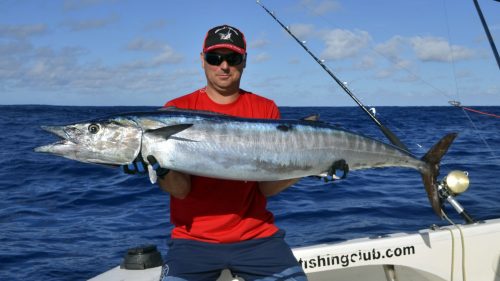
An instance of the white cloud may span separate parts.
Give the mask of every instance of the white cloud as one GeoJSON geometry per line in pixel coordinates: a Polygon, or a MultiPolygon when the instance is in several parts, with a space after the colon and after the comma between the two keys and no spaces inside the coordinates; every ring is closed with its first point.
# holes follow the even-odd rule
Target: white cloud
{"type": "Polygon", "coordinates": [[[248,47],[253,48],[262,48],[268,45],[269,43],[269,41],[265,39],[256,39],[258,40],[254,40],[248,44],[248,47]]]}
{"type": "Polygon", "coordinates": [[[339,10],[340,6],[339,2],[335,1],[331,1],[326,0],[328,1],[323,1],[317,4],[315,8],[313,10],[314,13],[318,15],[323,15],[328,13],[332,11],[336,11],[339,10]]]}
{"type": "Polygon", "coordinates": [[[179,62],[183,58],[171,47],[165,44],[157,55],[145,60],[133,63],[127,62],[117,65],[106,65],[99,62],[90,62],[85,59],[89,51],[81,48],[69,47],[59,49],[47,48],[36,48],[27,43],[18,43],[24,51],[14,50],[15,44],[10,42],[10,45],[0,45],[0,84],[5,89],[35,89],[39,91],[74,93],[90,93],[94,94],[107,92],[128,91],[153,92],[160,89],[166,89],[183,78],[176,76],[174,72],[166,72],[158,67],[179,62]],[[175,78],[177,80],[170,80],[170,76],[175,78]]]}
{"type": "Polygon", "coordinates": [[[44,24],[36,24],[14,25],[10,25],[0,24],[0,37],[14,38],[19,39],[43,34],[47,32],[47,26],[44,24]]]}
{"type": "Polygon", "coordinates": [[[63,9],[66,11],[73,11],[80,10],[94,6],[96,6],[110,2],[117,2],[114,0],[64,0],[63,5],[63,9]]]}
{"type": "Polygon", "coordinates": [[[310,24],[294,24],[289,27],[289,28],[292,33],[298,38],[302,40],[308,39],[312,36],[316,35],[315,29],[314,25],[310,24]]]}
{"type": "Polygon", "coordinates": [[[91,19],[76,21],[67,21],[62,24],[63,25],[70,29],[68,30],[79,32],[77,31],[82,31],[102,28],[110,25],[118,21],[119,17],[115,15],[110,15],[110,16],[102,18],[96,19],[91,19]]]}
{"type": "Polygon", "coordinates": [[[324,32],[322,37],[325,43],[326,48],[320,56],[324,59],[342,59],[352,57],[358,54],[363,48],[367,47],[370,41],[371,41],[371,37],[368,32],[358,30],[354,31],[339,29],[335,29],[328,31],[324,32]]]}
{"type": "Polygon", "coordinates": [[[168,22],[163,19],[159,19],[161,20],[150,21],[152,22],[146,24],[143,29],[143,30],[148,32],[151,31],[160,31],[166,28],[168,22]]]}
{"type": "Polygon", "coordinates": [[[28,41],[24,40],[11,40],[13,41],[8,41],[4,43],[3,44],[0,40],[0,58],[5,57],[12,56],[12,55],[25,53],[30,51],[33,47],[28,41]]]}
{"type": "Polygon", "coordinates": [[[159,41],[155,40],[148,40],[140,38],[137,38],[130,42],[127,46],[127,50],[136,51],[160,51],[164,48],[165,44],[159,41]]]}
{"type": "Polygon", "coordinates": [[[375,51],[379,54],[385,57],[392,62],[397,62],[401,60],[401,54],[402,50],[405,46],[405,40],[403,37],[399,36],[395,36],[383,43],[381,43],[375,46],[375,51]]]}
{"type": "Polygon", "coordinates": [[[257,62],[264,62],[270,60],[270,58],[271,58],[269,54],[265,53],[260,53],[252,57],[252,61],[257,62]]]}
{"type": "Polygon", "coordinates": [[[388,78],[392,76],[394,72],[393,69],[387,68],[383,68],[385,69],[379,69],[375,74],[375,78],[382,79],[388,78]]]}
{"type": "Polygon", "coordinates": [[[180,62],[182,60],[182,56],[176,52],[173,48],[167,45],[166,44],[163,48],[162,52],[158,55],[152,60],[154,65],[158,65],[176,63],[180,62]]]}
{"type": "Polygon", "coordinates": [[[374,68],[376,66],[376,62],[374,58],[370,56],[363,56],[360,61],[355,63],[355,65],[354,65],[356,69],[365,70],[374,68]]]}
{"type": "Polygon", "coordinates": [[[307,7],[314,15],[324,15],[330,12],[340,10],[341,6],[339,2],[335,0],[325,0],[318,2],[317,2],[313,0],[305,0],[301,1],[302,5],[307,7]]]}
{"type": "Polygon", "coordinates": [[[454,45],[450,45],[446,40],[442,38],[432,37],[425,37],[417,36],[409,39],[409,41],[418,59],[423,61],[427,61],[448,62],[454,60],[460,60],[469,59],[474,56],[474,52],[471,50],[465,47],[454,45]]]}
{"type": "Polygon", "coordinates": [[[173,64],[181,62],[183,58],[183,56],[177,52],[169,45],[159,41],[155,40],[147,40],[139,38],[132,41],[127,45],[127,50],[136,51],[142,51],[156,53],[156,56],[149,61],[138,61],[131,63],[127,63],[128,67],[135,68],[141,68],[159,66],[165,64],[173,64]]]}

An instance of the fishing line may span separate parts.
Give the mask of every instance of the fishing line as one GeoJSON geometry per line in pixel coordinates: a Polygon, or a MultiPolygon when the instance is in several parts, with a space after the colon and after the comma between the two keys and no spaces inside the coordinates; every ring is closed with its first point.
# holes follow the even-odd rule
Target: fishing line
{"type": "Polygon", "coordinates": [[[393,144],[406,151],[408,151],[408,149],[394,133],[388,128],[383,125],[361,102],[339,78],[324,64],[324,60],[320,60],[316,55],[309,50],[304,41],[299,40],[291,31],[289,27],[285,26],[281,21],[258,0],[255,2],[262,7],[284,30],[292,36],[296,41],[330,76],[343,89],[346,94],[348,94],[379,128],[382,132],[391,142],[393,144]]]}
{"type": "MultiPolygon", "coordinates": [[[[494,117],[500,118],[500,116],[493,114],[485,112],[462,106],[459,101],[448,101],[452,105],[461,108],[463,113],[467,118],[474,129],[477,135],[488,149],[493,156],[493,158],[498,158],[492,148],[486,140],[482,135],[481,132],[474,122],[470,116],[466,111],[466,110],[477,113],[494,117]]],[[[453,51],[450,43],[449,46],[452,65],[454,76],[456,93],[455,91],[456,100],[460,100],[460,92],[458,86],[458,82],[456,76],[456,70],[455,61],[453,55],[453,51]]],[[[443,0],[444,7],[444,11],[448,36],[449,41],[451,42],[451,35],[449,25],[449,21],[447,11],[446,0],[443,0]]]]}
{"type": "MultiPolygon", "coordinates": [[[[462,268],[461,266],[462,272],[462,277],[463,281],[466,281],[466,271],[465,244],[465,238],[462,230],[460,226],[456,224],[447,216],[445,212],[442,212],[445,219],[459,231],[461,241],[462,259],[462,268]]],[[[445,228],[450,231],[452,238],[452,254],[454,257],[454,238],[453,231],[449,228],[445,228]]],[[[453,273],[454,269],[453,268],[455,266],[452,266],[452,279],[453,281],[453,273]]]]}
{"type": "MultiPolygon", "coordinates": [[[[404,134],[408,133],[403,130],[390,119],[384,118],[384,115],[378,112],[377,113],[378,116],[382,116],[382,121],[383,119],[385,123],[390,125],[395,131],[401,135],[406,135],[404,134]]],[[[417,142],[413,139],[407,141],[416,146],[416,150],[411,150],[412,152],[425,153],[426,151],[422,145],[417,142]]]]}
{"type": "MultiPolygon", "coordinates": [[[[467,110],[473,112],[498,118],[500,118],[500,116],[495,114],[489,113],[462,106],[461,107],[460,100],[460,93],[458,87],[458,83],[456,77],[457,76],[456,72],[455,61],[453,57],[453,51],[450,44],[449,46],[455,81],[456,92],[455,95],[458,99],[455,101],[448,101],[451,105],[462,108],[463,110],[467,110]]],[[[498,64],[500,68],[500,60],[498,56],[498,52],[496,51],[496,47],[492,39],[488,28],[483,16],[477,0],[473,0],[477,11],[489,40],[490,40],[491,47],[497,60],[498,64]]],[[[443,0],[446,23],[448,33],[448,37],[451,43],[451,38],[449,25],[449,21],[447,11],[446,0],[443,0]]],[[[466,115],[472,123],[472,121],[468,115],[466,115]]],[[[486,141],[483,139],[485,143],[486,141]]]]}
{"type": "Polygon", "coordinates": [[[466,116],[473,127],[476,133],[483,142],[488,149],[492,155],[494,159],[499,159],[495,152],[494,151],[486,140],[482,135],[481,132],[469,115],[463,108],[462,110],[463,112],[465,116],[466,116]]]}
{"type": "Polygon", "coordinates": [[[447,9],[446,0],[443,0],[444,12],[445,24],[449,42],[448,46],[451,62],[452,68],[455,87],[455,95],[460,101],[460,94],[458,86],[457,75],[456,67],[455,62],[452,45],[452,43],[449,20],[447,9]]]}
{"type": "Polygon", "coordinates": [[[468,111],[478,113],[484,115],[493,117],[498,118],[500,118],[500,116],[495,114],[485,112],[466,107],[462,106],[459,101],[450,101],[449,103],[454,106],[462,109],[463,114],[465,115],[471,124],[473,128],[476,133],[492,155],[494,159],[498,159],[499,158],[494,151],[487,141],[483,136],[480,129],[477,127],[475,123],[467,112],[468,111]]]}
{"type": "MultiPolygon", "coordinates": [[[[370,45],[367,46],[371,51],[379,56],[384,58],[392,64],[398,68],[404,71],[409,74],[412,78],[416,78],[419,82],[426,85],[448,99],[460,98],[458,87],[458,83],[457,78],[455,61],[453,55],[451,43],[448,46],[450,50],[450,54],[451,58],[455,88],[455,95],[450,94],[428,82],[419,75],[415,73],[411,70],[398,62],[396,58],[390,57],[378,51],[370,45]]],[[[471,123],[473,127],[483,142],[495,158],[497,157],[491,147],[479,132],[479,130],[472,120],[468,114],[465,115],[471,123]]],[[[335,25],[332,23],[323,16],[316,11],[312,9],[308,6],[301,2],[301,6],[308,10],[311,13],[315,15],[320,18],[329,25],[335,25]]],[[[449,21],[447,10],[446,0],[443,0],[443,2],[445,13],[446,25],[448,36],[448,40],[450,40],[451,36],[449,21]]],[[[471,110],[467,108],[467,110],[479,113],[477,110],[471,110]]],[[[400,131],[399,128],[393,126],[391,127],[395,128],[400,131]]],[[[494,114],[486,113],[486,115],[492,115],[494,114]]],[[[422,146],[417,143],[418,148],[422,146]]],[[[494,116],[497,117],[498,115],[494,116]]]]}
{"type": "MultiPolygon", "coordinates": [[[[413,78],[421,83],[426,85],[433,90],[441,95],[446,97],[447,101],[448,100],[454,97],[439,88],[428,82],[405,66],[398,61],[394,58],[385,55],[381,53],[374,48],[370,45],[368,45],[367,48],[377,55],[384,58],[399,69],[401,69],[407,73],[413,78]]],[[[304,43],[294,36],[291,32],[289,28],[284,26],[281,22],[258,1],[256,2],[263,7],[291,36],[323,67],[331,76],[333,75],[329,70],[325,64],[325,60],[320,60],[309,51],[304,45],[304,43]]],[[[329,25],[334,25],[323,16],[316,11],[307,6],[303,3],[300,4],[310,12],[310,13],[314,14],[320,18],[329,25]]],[[[402,131],[396,126],[391,126],[401,133],[402,131]]],[[[415,143],[415,144],[421,151],[422,145],[415,143]]],[[[359,102],[355,100],[362,108],[366,111],[363,105],[359,102]]],[[[344,82],[341,86],[343,88],[346,86],[344,82]]],[[[340,85],[339,81],[336,82],[340,85]]],[[[411,151],[406,149],[404,150],[411,151]]],[[[375,114],[372,115],[375,116],[375,114]]]]}
{"type": "MultiPolygon", "coordinates": [[[[366,45],[368,49],[380,57],[384,58],[394,66],[399,69],[404,71],[411,76],[410,77],[432,89],[449,100],[451,98],[453,98],[453,95],[449,94],[445,91],[439,88],[433,84],[427,81],[407,67],[395,58],[386,55],[378,51],[370,45],[366,45]]],[[[302,2],[301,1],[301,6],[307,9],[311,13],[322,19],[326,23],[331,26],[336,26],[332,22],[326,19],[325,17],[309,7],[302,2]]]]}
{"type": "MultiPolygon", "coordinates": [[[[496,154],[484,137],[482,136],[481,132],[467,112],[465,110],[498,118],[500,118],[500,116],[493,114],[461,106],[460,102],[456,101],[448,101],[452,105],[461,108],[463,113],[468,119],[477,135],[488,149],[495,159],[497,158],[496,154]]],[[[451,44],[452,38],[451,40],[451,35],[447,10],[446,0],[443,0],[444,12],[445,17],[448,36],[448,39],[451,43],[448,45],[450,54],[454,80],[455,84],[455,95],[457,98],[457,100],[460,100],[460,92],[458,86],[457,75],[455,61],[451,44]]],[[[479,8],[477,5],[476,7],[478,10],[479,8]]],[[[480,10],[477,11],[480,13],[480,10]]],[[[500,61],[499,64],[500,67],[500,61]]]]}
{"type": "MultiPolygon", "coordinates": [[[[258,0],[257,3],[287,32],[303,47],[306,51],[339,85],[369,116],[379,127],[384,135],[395,145],[407,151],[411,151],[399,139],[399,138],[380,122],[370,110],[366,108],[356,96],[350,91],[345,82],[340,81],[331,71],[325,63],[325,60],[321,60],[313,54],[305,44],[305,42],[300,40],[293,34],[288,26],[286,26],[258,0]]],[[[405,70],[418,80],[432,88],[438,92],[450,98],[445,92],[424,80],[419,76],[415,74],[405,67],[394,61],[390,58],[380,53],[370,46],[368,47],[375,53],[385,58],[393,64],[405,70]]],[[[324,17],[303,4],[302,5],[312,13],[317,15],[325,21],[330,24],[324,17]]],[[[423,148],[419,143],[415,144],[420,148],[423,148]]],[[[400,131],[399,128],[395,128],[400,131]]]]}
{"type": "Polygon", "coordinates": [[[497,118],[500,118],[500,116],[495,114],[485,112],[481,111],[466,107],[462,106],[460,106],[463,110],[467,110],[473,112],[485,115],[497,118]]]}
{"type": "MultiPolygon", "coordinates": [[[[443,0],[445,20],[448,36],[448,40],[451,42],[448,44],[453,72],[453,74],[455,85],[455,95],[457,98],[457,100],[460,100],[460,90],[459,92],[457,77],[455,61],[453,51],[451,44],[452,38],[451,40],[451,35],[447,10],[446,0],[443,0]]],[[[476,132],[476,133],[496,159],[496,155],[486,140],[482,135],[476,125],[467,113],[465,112],[466,108],[461,106],[459,102],[450,102],[452,105],[461,107],[464,114],[466,116],[476,132]]],[[[470,109],[466,109],[478,113],[482,113],[488,115],[495,115],[470,109]]],[[[500,116],[495,116],[499,118],[500,116]]]]}
{"type": "MultiPolygon", "coordinates": [[[[457,76],[456,63],[451,42],[451,31],[449,23],[449,18],[447,10],[446,0],[443,0],[444,11],[444,15],[446,26],[447,35],[450,42],[448,45],[452,67],[453,76],[455,88],[455,94],[450,94],[434,85],[423,78],[422,77],[400,63],[396,58],[388,56],[378,51],[370,45],[367,46],[368,49],[380,57],[384,58],[397,68],[404,71],[412,77],[421,83],[426,85],[433,90],[448,99],[454,99],[461,100],[459,91],[458,86],[457,76]]],[[[301,6],[308,10],[311,13],[320,18],[329,25],[334,25],[331,21],[327,20],[324,16],[308,6],[305,3],[301,2],[301,6]]],[[[485,113],[483,114],[489,115],[493,115],[496,117],[500,118],[500,116],[489,113],[485,113]]],[[[469,110],[477,113],[484,113],[476,110],[475,110],[469,110]]]]}

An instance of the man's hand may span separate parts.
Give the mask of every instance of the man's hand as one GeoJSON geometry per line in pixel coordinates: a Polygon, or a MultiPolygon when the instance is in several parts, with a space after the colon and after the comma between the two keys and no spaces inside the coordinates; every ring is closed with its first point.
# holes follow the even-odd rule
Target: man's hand
{"type": "Polygon", "coordinates": [[[121,166],[122,170],[124,173],[133,175],[134,174],[146,174],[147,172],[147,165],[140,154],[139,154],[137,158],[131,163],[127,165],[123,165],[121,166]]]}
{"type": "MultiPolygon", "coordinates": [[[[131,163],[130,164],[121,166],[124,173],[131,174],[147,174],[148,170],[147,167],[148,163],[146,163],[140,154],[139,154],[137,158],[131,163]]],[[[147,159],[149,163],[155,171],[157,176],[163,179],[163,178],[169,171],[169,169],[163,168],[161,167],[156,159],[153,155],[149,155],[148,154],[147,159]]]]}
{"type": "Polygon", "coordinates": [[[159,178],[163,179],[166,174],[171,170],[164,168],[161,167],[156,159],[153,155],[148,155],[147,158],[148,162],[149,162],[159,178]]]}
{"type": "Polygon", "coordinates": [[[349,171],[349,166],[346,162],[346,161],[342,159],[336,161],[332,163],[332,165],[327,172],[325,176],[324,174],[322,177],[325,182],[332,181],[333,181],[346,178],[349,171]],[[341,170],[342,171],[342,175],[340,177],[336,175],[337,170],[341,170]]]}

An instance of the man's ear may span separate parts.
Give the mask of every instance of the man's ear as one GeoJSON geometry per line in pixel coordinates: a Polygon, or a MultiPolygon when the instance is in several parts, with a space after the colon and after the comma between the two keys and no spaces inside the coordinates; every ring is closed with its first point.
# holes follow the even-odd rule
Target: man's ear
{"type": "Polygon", "coordinates": [[[201,65],[202,69],[204,69],[204,64],[205,62],[204,57],[204,53],[202,52],[200,53],[201,65]]]}

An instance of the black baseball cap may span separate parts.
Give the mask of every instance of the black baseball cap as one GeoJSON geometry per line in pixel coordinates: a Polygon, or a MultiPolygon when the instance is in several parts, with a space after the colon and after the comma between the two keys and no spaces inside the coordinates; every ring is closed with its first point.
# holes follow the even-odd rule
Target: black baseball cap
{"type": "Polygon", "coordinates": [[[224,48],[230,49],[238,53],[242,54],[246,54],[246,43],[244,35],[241,31],[234,27],[227,25],[222,25],[213,28],[208,31],[205,38],[203,46],[203,52],[205,53],[215,49],[224,48]]]}

